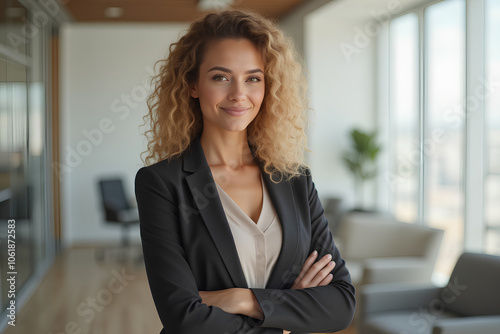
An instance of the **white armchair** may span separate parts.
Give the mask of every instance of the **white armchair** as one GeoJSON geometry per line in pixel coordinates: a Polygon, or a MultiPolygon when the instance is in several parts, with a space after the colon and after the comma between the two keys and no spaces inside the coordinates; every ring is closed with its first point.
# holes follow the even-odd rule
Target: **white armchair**
{"type": "Polygon", "coordinates": [[[366,284],[403,282],[410,283],[430,283],[433,270],[443,235],[443,231],[425,226],[398,222],[392,215],[381,213],[352,212],[344,215],[339,226],[337,238],[342,256],[345,260],[350,272],[353,283],[357,286],[366,284]]]}

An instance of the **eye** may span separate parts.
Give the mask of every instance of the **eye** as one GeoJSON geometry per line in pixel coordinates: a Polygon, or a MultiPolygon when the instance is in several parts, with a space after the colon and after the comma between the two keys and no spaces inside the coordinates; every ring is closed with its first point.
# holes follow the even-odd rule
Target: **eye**
{"type": "Polygon", "coordinates": [[[253,83],[256,83],[261,81],[261,79],[259,77],[256,76],[252,77],[251,77],[247,80],[253,83]]]}
{"type": "Polygon", "coordinates": [[[225,76],[218,74],[220,75],[216,75],[211,78],[215,81],[228,81],[228,80],[225,76]]]}

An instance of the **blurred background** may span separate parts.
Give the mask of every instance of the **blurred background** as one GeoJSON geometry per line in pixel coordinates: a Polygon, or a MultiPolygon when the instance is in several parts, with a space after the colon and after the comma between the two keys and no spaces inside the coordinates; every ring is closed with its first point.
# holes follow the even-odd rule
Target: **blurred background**
{"type": "MultiPolygon", "coordinates": [[[[133,185],[136,171],[143,166],[140,155],[146,148],[143,123],[155,62],[168,56],[168,47],[187,30],[191,21],[217,8],[249,8],[276,20],[298,50],[308,79],[311,110],[308,134],[312,174],[333,233],[358,287],[376,284],[413,283],[445,286],[463,251],[500,256],[500,1],[486,0],[130,0],[0,0],[0,302],[1,308],[0,333],[158,333],[162,328],[151,297],[143,265],[133,185]]],[[[362,332],[355,319],[348,333],[362,332]]]]}

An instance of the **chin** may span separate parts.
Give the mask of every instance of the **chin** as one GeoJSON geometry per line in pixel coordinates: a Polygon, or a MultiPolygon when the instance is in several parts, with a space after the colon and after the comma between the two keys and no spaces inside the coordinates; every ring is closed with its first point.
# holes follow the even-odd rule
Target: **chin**
{"type": "Polygon", "coordinates": [[[223,127],[224,129],[224,130],[232,132],[238,132],[245,131],[248,127],[250,123],[251,122],[234,122],[231,124],[227,124],[223,127]]]}
{"type": "Polygon", "coordinates": [[[204,119],[204,124],[210,124],[211,129],[212,128],[217,128],[224,131],[229,132],[239,132],[246,131],[248,127],[251,123],[253,119],[252,120],[248,119],[231,119],[233,120],[224,119],[214,120],[210,122],[208,119],[204,119]]]}
{"type": "Polygon", "coordinates": [[[246,131],[248,127],[248,124],[244,126],[231,126],[224,129],[225,130],[231,132],[239,132],[246,131]]]}

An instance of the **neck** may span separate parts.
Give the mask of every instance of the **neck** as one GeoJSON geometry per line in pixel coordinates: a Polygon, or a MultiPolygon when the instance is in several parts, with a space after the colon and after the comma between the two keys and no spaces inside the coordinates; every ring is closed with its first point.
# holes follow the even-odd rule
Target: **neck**
{"type": "Polygon", "coordinates": [[[246,130],[238,132],[222,131],[212,131],[204,128],[201,135],[200,141],[207,161],[210,166],[225,166],[235,170],[246,165],[253,164],[253,157],[247,139],[247,132],[246,130]]]}

